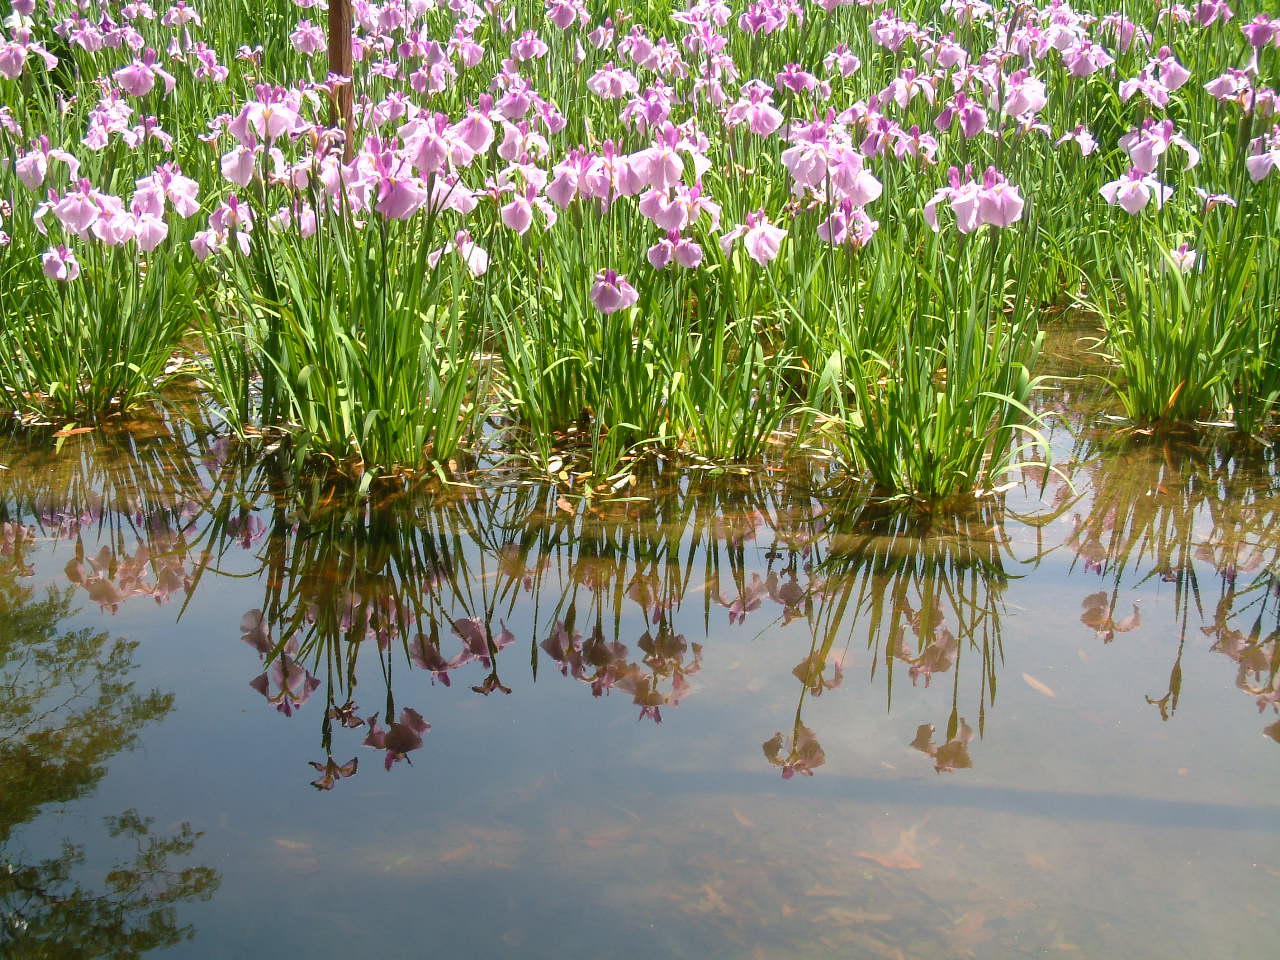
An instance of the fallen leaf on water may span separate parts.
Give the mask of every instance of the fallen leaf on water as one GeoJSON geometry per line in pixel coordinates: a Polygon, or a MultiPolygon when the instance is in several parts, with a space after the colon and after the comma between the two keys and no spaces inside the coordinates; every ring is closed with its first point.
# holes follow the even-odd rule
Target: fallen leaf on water
{"type": "Polygon", "coordinates": [[[519,843],[522,839],[522,834],[515,830],[509,829],[473,827],[466,827],[466,833],[484,845],[490,846],[519,843]]]}
{"type": "Polygon", "coordinates": [[[919,853],[917,835],[921,827],[927,820],[927,818],[912,827],[900,832],[898,842],[894,849],[883,855],[862,851],[855,853],[856,857],[870,861],[886,868],[900,870],[920,869],[923,865],[918,858],[919,853]]]}
{"type": "Polygon", "coordinates": [[[1044,695],[1051,698],[1056,698],[1056,693],[1048,686],[1033,676],[1025,672],[1021,674],[1024,680],[1031,688],[1044,695]]]}
{"type": "Polygon", "coordinates": [[[596,830],[588,833],[584,836],[583,841],[590,849],[598,849],[615,844],[628,836],[632,832],[630,825],[617,828],[608,828],[596,830]]]}
{"type": "Polygon", "coordinates": [[[849,896],[849,890],[843,887],[827,886],[819,884],[811,887],[803,892],[806,897],[832,898],[843,899],[849,896]]]}
{"type": "Polygon", "coordinates": [[[715,888],[709,882],[702,886],[701,891],[704,895],[704,899],[701,905],[704,909],[703,912],[714,912],[732,916],[734,911],[715,888]]]}
{"type": "Polygon", "coordinates": [[[919,869],[923,866],[920,861],[911,856],[897,853],[892,853],[885,855],[880,855],[862,851],[855,853],[856,857],[873,862],[881,866],[891,869],[904,870],[919,869]]]}
{"type": "Polygon", "coordinates": [[[93,432],[97,427],[76,427],[72,428],[62,428],[51,435],[56,438],[63,438],[86,433],[93,432]]]}
{"type": "Polygon", "coordinates": [[[893,922],[893,916],[889,914],[868,912],[860,909],[853,909],[837,906],[828,907],[822,914],[821,920],[843,926],[861,926],[869,924],[875,926],[887,924],[893,922]]]}
{"type": "Polygon", "coordinates": [[[1052,871],[1052,865],[1045,857],[1033,851],[1027,850],[1024,855],[1027,864],[1035,869],[1043,871],[1052,871]]]}
{"type": "Polygon", "coordinates": [[[967,913],[958,920],[953,927],[952,936],[962,947],[970,948],[989,939],[992,935],[986,928],[986,914],[981,910],[974,910],[967,913]]]}
{"type": "Polygon", "coordinates": [[[1050,945],[1050,949],[1054,949],[1063,952],[1077,952],[1081,950],[1080,946],[1065,940],[1061,930],[1056,930],[1054,942],[1050,945]]]}
{"type": "Polygon", "coordinates": [[[746,828],[754,828],[756,825],[734,807],[730,806],[731,813],[737,822],[742,826],[746,828]]]}
{"type": "Polygon", "coordinates": [[[436,862],[443,864],[454,862],[471,856],[477,850],[477,845],[473,842],[468,842],[460,846],[452,849],[440,855],[436,858],[436,862]]]}
{"type": "Polygon", "coordinates": [[[559,509],[573,515],[575,510],[572,504],[564,497],[559,497],[557,500],[556,505],[559,509]]]}

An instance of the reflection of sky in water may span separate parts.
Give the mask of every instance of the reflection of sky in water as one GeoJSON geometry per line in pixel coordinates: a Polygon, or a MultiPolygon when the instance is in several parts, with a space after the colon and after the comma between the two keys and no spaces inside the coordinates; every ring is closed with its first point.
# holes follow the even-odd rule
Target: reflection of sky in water
{"type": "MultiPolygon", "coordinates": [[[[134,806],[165,830],[187,821],[205,833],[190,859],[216,868],[223,882],[213,901],[181,908],[198,935],[174,956],[251,956],[277,946],[322,957],[360,948],[411,954],[855,956],[1270,956],[1269,912],[1280,887],[1279,745],[1260,732],[1277,718],[1239,687],[1237,666],[1204,627],[1251,631],[1257,608],[1233,619],[1217,606],[1233,565],[1240,606],[1266,592],[1244,590],[1277,556],[1275,483],[1231,474],[1173,447],[1075,471],[1083,500],[1011,490],[1011,508],[1059,515],[1038,528],[985,515],[921,541],[863,523],[795,558],[799,584],[812,583],[803,565],[860,542],[886,564],[866,597],[906,592],[896,631],[855,611],[865,553],[839,560],[856,586],[842,615],[832,613],[837,581],[810,595],[810,616],[783,623],[784,607],[764,589],[736,606],[732,579],[786,566],[787,551],[761,523],[753,538],[735,540],[739,525],[690,520],[690,528],[719,534],[720,588],[706,588],[705,552],[677,552],[685,596],[671,622],[702,655],[688,693],[653,723],[622,685],[599,699],[540,650],[537,683],[530,681],[530,638],[545,639],[578,572],[577,630],[589,637],[597,610],[583,581],[598,583],[604,637],[627,645],[627,663],[643,661],[637,642],[655,624],[626,593],[635,569],[579,564],[578,527],[542,496],[536,520],[503,532],[481,511],[475,523],[492,547],[539,528],[560,540],[534,597],[461,533],[470,605],[443,586],[442,614],[500,617],[517,640],[497,657],[509,695],[472,693],[486,673],[475,660],[452,670],[449,688],[409,665],[397,639],[390,644],[394,712],[412,706],[433,725],[422,747],[384,771],[383,752],[360,745],[369,730],[332,727],[333,760],[361,759],[358,773],[325,793],[313,790],[328,674],[300,652],[322,687],[288,719],[248,684],[264,669],[257,651],[237,638],[242,613],[264,605],[257,562],[272,541],[229,547],[186,601],[129,597],[107,618],[87,599],[65,628],[86,624],[137,640],[135,686],[174,692],[175,707],[163,721],[140,730],[137,749],[116,755],[95,793],[14,832],[23,850],[53,849],[67,836],[92,846],[103,815],[134,806]],[[840,662],[844,682],[803,698],[800,716],[826,761],[785,781],[762,747],[778,732],[788,753],[804,683],[793,671],[816,653],[827,682],[840,662]],[[968,641],[959,612],[972,600],[990,606],[987,652],[968,641]],[[1181,675],[1176,709],[1165,722],[1159,711],[1176,665],[1181,675]],[[1008,580],[993,599],[982,563],[997,558],[1008,580]],[[963,750],[938,751],[962,732],[961,717],[975,733],[963,750]],[[942,619],[933,621],[920,591],[936,590],[942,619]],[[928,753],[911,745],[924,724],[934,725],[928,753]],[[892,705],[886,657],[893,636],[892,705]],[[1102,614],[1084,601],[1102,591],[1102,614]]],[[[375,640],[365,641],[354,695],[361,716],[388,711],[375,640]]],[[[9,463],[9,517],[63,485],[9,463]]],[[[73,541],[37,545],[32,580],[64,582],[73,541]]],[[[763,482],[744,480],[737,516],[785,517],[763,482]]],[[[345,602],[330,580],[309,579],[309,601],[345,602]]],[[[596,527],[613,540],[641,532],[634,518],[596,527]]],[[[446,659],[463,646],[445,621],[439,634],[446,659]]],[[[1277,625],[1273,595],[1259,625],[1261,643],[1277,625]]],[[[105,535],[95,521],[81,530],[89,554],[105,535]]],[[[316,546],[293,531],[285,542],[300,557],[316,546]]],[[[434,524],[429,501],[419,509],[418,524],[434,524]]]]}

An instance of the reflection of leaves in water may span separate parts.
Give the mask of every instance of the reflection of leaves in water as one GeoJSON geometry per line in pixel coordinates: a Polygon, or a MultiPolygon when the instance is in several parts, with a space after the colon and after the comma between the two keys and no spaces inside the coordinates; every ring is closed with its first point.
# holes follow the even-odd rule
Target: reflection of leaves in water
{"type": "MultiPolygon", "coordinates": [[[[0,705],[0,851],[18,827],[36,820],[47,805],[68,803],[89,794],[106,772],[106,763],[115,754],[136,745],[138,729],[165,716],[172,707],[173,696],[155,691],[139,695],[127,678],[136,644],[88,630],[59,632],[57,623],[70,613],[71,590],[48,590],[42,597],[14,580],[14,567],[0,567],[0,686],[5,692],[0,705]]],[[[65,842],[60,855],[35,862],[8,862],[0,877],[0,955],[17,960],[111,956],[129,959],[190,937],[193,928],[177,924],[175,908],[181,901],[211,896],[218,883],[217,873],[206,867],[169,868],[169,859],[190,855],[198,836],[186,823],[172,836],[152,835],[150,821],[129,811],[106,822],[109,836],[134,843],[133,856],[116,864],[96,890],[75,877],[85,858],[83,846],[65,842]]]]}
{"type": "Polygon", "coordinates": [[[174,836],[151,836],[151,822],[131,810],[106,820],[109,835],[134,841],[135,852],[132,858],[118,863],[107,873],[102,890],[87,889],[74,879],[72,871],[84,861],[83,847],[66,843],[60,856],[31,864],[9,865],[7,876],[0,876],[0,907],[4,914],[0,935],[0,952],[13,960],[88,958],[97,957],[136,958],[149,951],[174,945],[192,936],[193,927],[176,923],[175,905],[183,900],[209,900],[219,884],[218,873],[205,866],[169,869],[169,858],[189,856],[200,834],[184,823],[174,836]]]}
{"type": "Polygon", "coordinates": [[[1182,660],[1188,637],[1194,635],[1193,617],[1201,620],[1203,634],[1214,639],[1213,648],[1236,663],[1238,689],[1255,698],[1261,711],[1271,706],[1280,711],[1276,677],[1280,664],[1280,596],[1276,589],[1280,547],[1280,478],[1273,455],[1255,456],[1228,448],[1189,449],[1169,442],[1136,445],[1100,458],[1090,465],[1092,500],[1087,516],[1076,515],[1073,533],[1067,542],[1088,569],[1111,581],[1111,588],[1089,594],[1082,602],[1081,622],[1105,643],[1142,625],[1141,612],[1135,600],[1128,615],[1118,616],[1118,597],[1127,577],[1140,585],[1152,580],[1173,585],[1172,602],[1178,630],[1178,643],[1164,695],[1143,697],[1168,721],[1176,714],[1182,690],[1182,660]],[[1209,617],[1206,605],[1213,599],[1208,587],[1216,576],[1219,594],[1209,617]]]}

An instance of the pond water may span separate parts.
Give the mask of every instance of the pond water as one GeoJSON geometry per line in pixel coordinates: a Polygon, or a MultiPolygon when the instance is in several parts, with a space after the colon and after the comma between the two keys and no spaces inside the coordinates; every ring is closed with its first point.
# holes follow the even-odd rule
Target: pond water
{"type": "Polygon", "coordinates": [[[816,493],[821,470],[720,473],[659,464],[615,502],[588,504],[538,483],[431,489],[353,509],[314,491],[273,485],[263,465],[234,457],[226,443],[160,418],[66,438],[4,442],[0,459],[0,942],[9,956],[253,956],[283,948],[302,956],[393,955],[858,957],[1275,956],[1274,904],[1280,895],[1280,640],[1280,478],[1274,457],[1147,438],[1116,446],[1104,421],[1075,414],[1065,392],[1051,426],[1060,474],[1028,469],[1000,500],[923,526],[857,498],[816,493]]]}

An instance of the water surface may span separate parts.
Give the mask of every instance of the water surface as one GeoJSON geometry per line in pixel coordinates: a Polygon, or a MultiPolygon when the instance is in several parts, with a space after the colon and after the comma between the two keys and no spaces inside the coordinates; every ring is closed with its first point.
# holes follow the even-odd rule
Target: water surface
{"type": "Polygon", "coordinates": [[[659,464],[614,502],[587,503],[539,483],[427,489],[351,508],[336,494],[279,485],[257,456],[238,456],[224,440],[156,418],[65,440],[8,440],[0,449],[0,685],[0,911],[7,956],[92,955],[251,956],[279,948],[320,958],[378,949],[389,955],[865,957],[1272,956],[1280,867],[1280,719],[1277,715],[1280,476],[1266,453],[1143,438],[1117,445],[1109,428],[1060,417],[1053,427],[1059,474],[1029,468],[1001,498],[925,525],[823,488],[821,468],[736,474],[659,464]]]}

